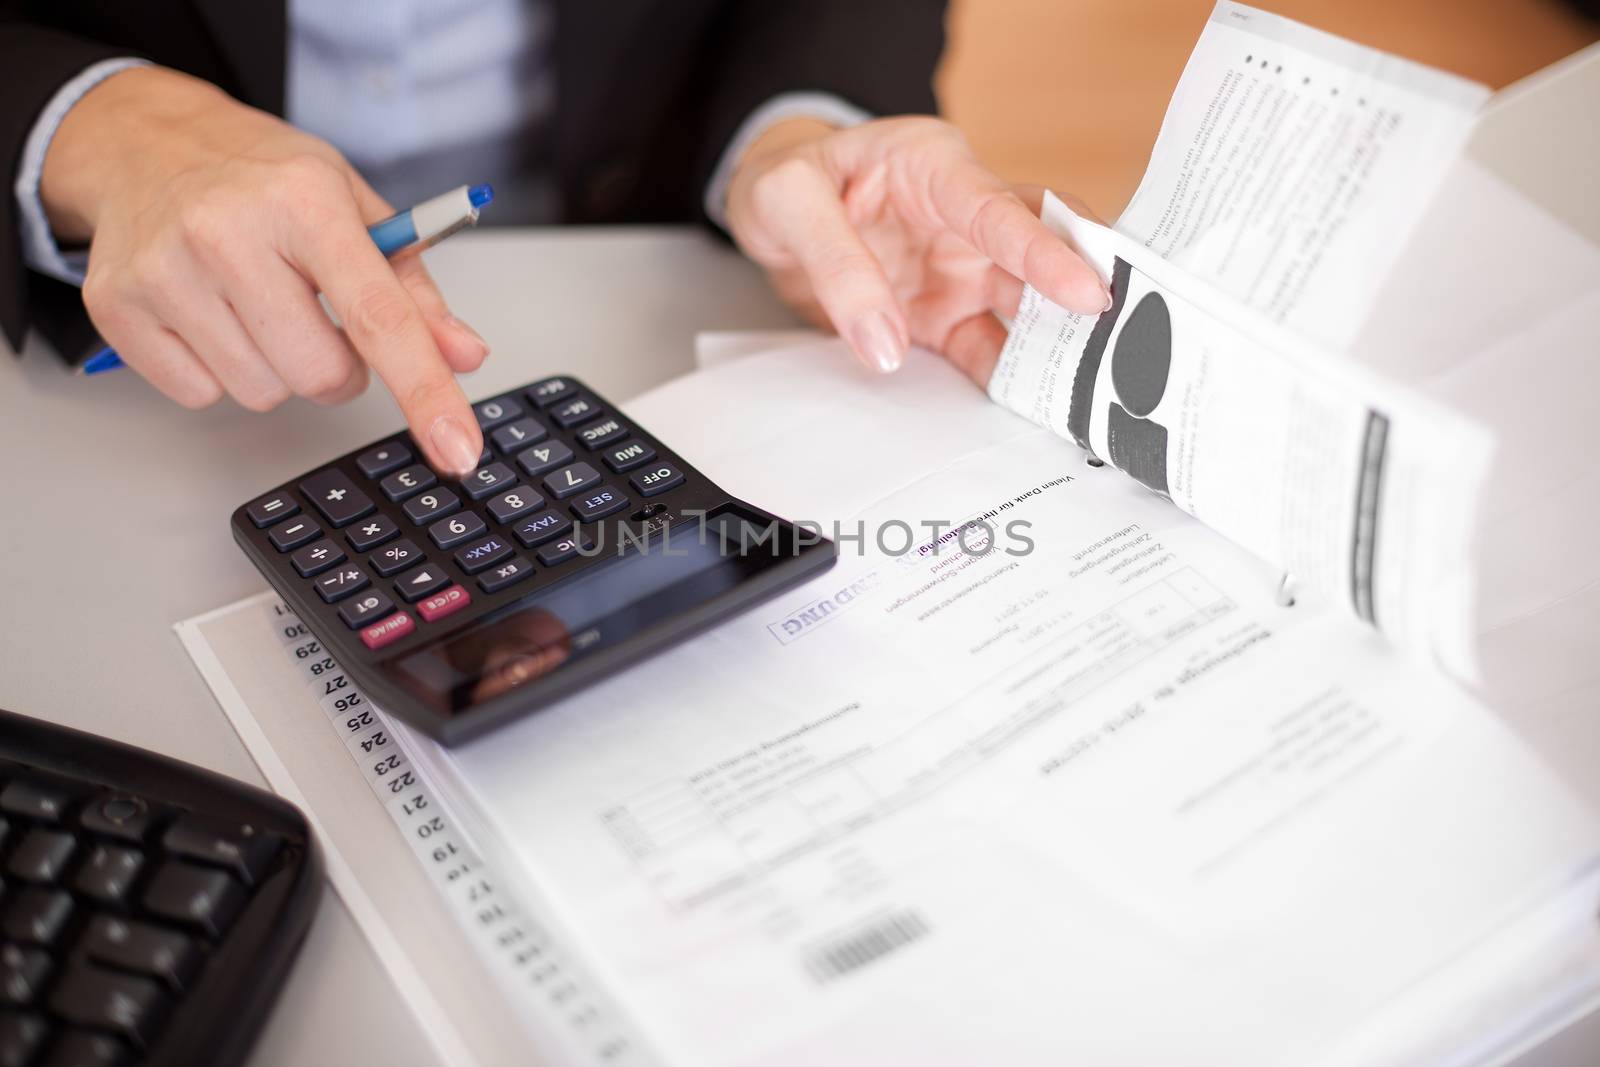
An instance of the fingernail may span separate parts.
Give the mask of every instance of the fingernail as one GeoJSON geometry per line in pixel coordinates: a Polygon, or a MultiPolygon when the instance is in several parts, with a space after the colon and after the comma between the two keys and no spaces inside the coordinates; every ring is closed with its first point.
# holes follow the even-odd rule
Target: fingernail
{"type": "Polygon", "coordinates": [[[1112,308],[1114,301],[1113,296],[1109,288],[1102,284],[1103,300],[1103,304],[1099,314],[1103,314],[1112,308]]]}
{"type": "Polygon", "coordinates": [[[885,312],[879,311],[872,313],[856,324],[849,337],[852,347],[878,369],[885,373],[894,371],[902,364],[904,356],[904,347],[897,330],[885,312]]]}
{"type": "Polygon", "coordinates": [[[489,346],[480,334],[464,321],[452,315],[446,320],[453,328],[462,333],[475,342],[487,353],[489,346]]]}
{"type": "Polygon", "coordinates": [[[442,461],[449,466],[451,473],[464,474],[471,472],[476,466],[479,454],[462,422],[453,416],[440,416],[432,425],[429,435],[435,450],[442,461]]]}

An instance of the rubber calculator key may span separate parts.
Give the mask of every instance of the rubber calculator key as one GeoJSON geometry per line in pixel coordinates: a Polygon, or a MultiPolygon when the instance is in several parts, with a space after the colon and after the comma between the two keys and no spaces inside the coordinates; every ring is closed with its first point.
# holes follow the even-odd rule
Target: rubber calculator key
{"type": "Polygon", "coordinates": [[[187,986],[199,968],[202,958],[201,946],[191,937],[178,931],[103,913],[91,922],[83,937],[83,949],[92,961],[151,977],[176,990],[187,986]]]}
{"type": "Polygon", "coordinates": [[[437,478],[431,469],[421,464],[415,464],[386,476],[380,483],[380,488],[391,501],[401,501],[436,484],[437,478]]]}
{"type": "Polygon", "coordinates": [[[681,470],[669,463],[659,463],[632,476],[629,480],[634,489],[646,497],[657,495],[683,484],[685,477],[681,470]]]}
{"type": "Polygon", "coordinates": [[[473,410],[481,429],[486,432],[506,422],[520,417],[525,411],[514,398],[507,396],[484,401],[473,405],[473,410]]]}
{"type": "Polygon", "coordinates": [[[288,493],[274,493],[253,502],[247,507],[247,513],[256,528],[264,528],[298,513],[301,509],[288,493]]]}
{"type": "Polygon", "coordinates": [[[395,582],[395,586],[402,598],[409,602],[414,602],[434,592],[451,582],[444,568],[436,564],[424,564],[399,576],[395,582]]]}
{"type": "Polygon", "coordinates": [[[385,543],[399,534],[400,528],[392,519],[385,515],[376,515],[364,520],[347,531],[345,535],[351,546],[356,552],[365,552],[377,546],[385,543]]]}
{"type": "Polygon", "coordinates": [[[372,567],[380,576],[388,577],[421,561],[424,557],[422,550],[410,539],[403,539],[383,547],[369,558],[372,567]]]}
{"type": "Polygon", "coordinates": [[[274,857],[281,844],[276,838],[260,833],[253,824],[190,814],[178,816],[162,837],[162,846],[170,853],[200,862],[225,868],[247,885],[255,884],[274,857]]]}
{"type": "Polygon", "coordinates": [[[516,460],[519,466],[529,477],[535,477],[570,462],[575,458],[572,450],[561,441],[549,441],[524,450],[516,455],[516,460]]]}
{"type": "Polygon", "coordinates": [[[0,811],[35,820],[53,822],[63,817],[75,798],[75,791],[68,785],[40,777],[19,775],[11,779],[0,791],[0,811]]]}
{"type": "Polygon", "coordinates": [[[504,562],[478,577],[478,584],[485,593],[495,593],[526,578],[534,572],[533,564],[521,557],[515,557],[504,562]]]}
{"type": "Polygon", "coordinates": [[[300,491],[329,524],[336,528],[346,526],[372,512],[376,508],[370,497],[359,489],[343,471],[336,469],[326,469],[299,483],[300,491]]]}
{"type": "Polygon", "coordinates": [[[542,496],[525,485],[517,484],[489,499],[485,506],[492,518],[502,524],[508,524],[522,516],[538,510],[546,506],[546,502],[542,496]]]}
{"type": "Polygon", "coordinates": [[[342,549],[330,539],[325,538],[298,549],[290,557],[292,565],[301,576],[309,578],[345,560],[346,555],[342,549]]]}
{"type": "Polygon", "coordinates": [[[36,949],[27,949],[9,943],[0,946],[0,1005],[25,1005],[37,997],[51,969],[51,958],[46,952],[36,949]]]}
{"type": "Polygon", "coordinates": [[[579,554],[581,543],[576,535],[568,536],[537,549],[536,556],[542,565],[549,567],[575,557],[579,554]]]}
{"type": "Polygon", "coordinates": [[[360,629],[392,612],[394,608],[393,602],[382,593],[375,591],[367,591],[341,605],[338,612],[341,619],[349,629],[360,629]]]}
{"type": "Polygon", "coordinates": [[[151,1040],[168,1011],[168,995],[154,979],[121,973],[87,964],[79,964],[70,968],[56,986],[50,1000],[51,1011],[68,1022],[88,1028],[116,1033],[138,1046],[143,1046],[151,1040]]]}
{"type": "Polygon", "coordinates": [[[97,844],[91,850],[87,858],[77,871],[72,883],[74,891],[105,904],[117,904],[125,898],[143,868],[144,852],[121,845],[97,844]]]}
{"type": "Polygon", "coordinates": [[[290,551],[321,536],[323,531],[316,523],[306,518],[294,518],[268,530],[268,537],[273,545],[280,553],[290,551]]]}
{"type": "Polygon", "coordinates": [[[545,490],[558,499],[567,499],[600,482],[601,476],[590,464],[579,462],[555,471],[545,477],[542,483],[545,490]]]}
{"type": "Polygon", "coordinates": [[[494,446],[503,453],[513,454],[523,448],[544,440],[549,436],[549,430],[535,418],[530,416],[518,419],[493,431],[491,437],[494,446]]]}
{"type": "Polygon", "coordinates": [[[476,501],[491,495],[511,485],[516,481],[516,475],[503,463],[493,462],[474,471],[462,479],[461,483],[470,498],[476,501]]]}
{"type": "Polygon", "coordinates": [[[359,455],[356,460],[357,466],[368,479],[377,479],[398,469],[413,461],[414,455],[407,446],[397,441],[391,441],[367,450],[359,455]]]}
{"type": "Polygon", "coordinates": [[[510,554],[514,550],[508,539],[502,535],[494,534],[476,540],[457,551],[454,556],[455,563],[467,574],[475,574],[510,554]]]}
{"type": "Polygon", "coordinates": [[[513,530],[513,534],[524,547],[533,547],[550,540],[568,531],[572,526],[572,518],[554,511],[540,514],[519,523],[513,530]]]}
{"type": "Polygon", "coordinates": [[[570,379],[563,377],[553,377],[541,381],[526,390],[525,396],[539,408],[545,408],[571,397],[578,393],[578,388],[570,379]]]}
{"type": "Polygon", "coordinates": [[[66,926],[73,912],[72,899],[68,893],[57,889],[40,887],[30,887],[17,890],[8,890],[0,923],[0,933],[7,940],[24,944],[49,946],[66,926]]]}
{"type": "Polygon", "coordinates": [[[460,499],[453,491],[441,488],[434,488],[407,501],[404,505],[404,510],[408,518],[417,525],[425,525],[454,512],[460,508],[460,499]]]}
{"type": "Polygon", "coordinates": [[[573,500],[570,506],[571,511],[582,522],[593,522],[627,508],[629,504],[628,498],[610,486],[600,486],[573,500]]]}
{"type": "Polygon", "coordinates": [[[591,397],[580,395],[552,408],[549,413],[551,418],[562,428],[570,428],[595,418],[604,413],[604,409],[591,397]]]}
{"type": "Polygon", "coordinates": [[[358,566],[341,566],[330,573],[315,579],[314,583],[320,596],[327,603],[336,603],[370,585],[370,577],[358,566]]]}
{"type": "Polygon", "coordinates": [[[656,451],[641,442],[632,441],[607,449],[603,454],[603,461],[613,472],[624,473],[648,462],[656,457],[656,451]]]}
{"type": "Polygon", "coordinates": [[[488,528],[483,519],[473,512],[463,512],[439,520],[428,528],[429,538],[441,549],[450,549],[484,532],[488,528]]]}
{"type": "Polygon", "coordinates": [[[57,879],[76,850],[74,838],[68,833],[43,827],[30,830],[21,838],[5,867],[6,873],[10,878],[25,882],[48,883],[57,879]]]}
{"type": "Polygon", "coordinates": [[[608,417],[581,427],[576,435],[588,450],[595,451],[620,441],[629,436],[630,432],[626,425],[614,417],[608,417]]]}
{"type": "Polygon", "coordinates": [[[246,896],[243,886],[225,871],[172,859],[159,868],[144,893],[144,906],[156,916],[197,929],[212,937],[217,937],[226,931],[244,903],[246,896]]]}

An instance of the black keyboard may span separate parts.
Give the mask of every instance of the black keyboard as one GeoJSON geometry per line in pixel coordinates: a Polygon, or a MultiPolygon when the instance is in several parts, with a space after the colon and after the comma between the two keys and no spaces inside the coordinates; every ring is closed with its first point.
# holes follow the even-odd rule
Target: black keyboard
{"type": "Polygon", "coordinates": [[[429,468],[414,441],[401,434],[358,449],[240,506],[231,518],[234,538],[320,643],[330,669],[336,663],[385,709],[448,744],[558,698],[745,608],[833,564],[834,545],[729,496],[662,443],[573,377],[547,378],[473,405],[486,442],[476,470],[459,479],[429,468]],[[687,531],[678,542],[709,544],[700,572],[662,552],[667,531],[687,531]],[[633,567],[598,573],[631,553],[633,567]]]}
{"type": "Polygon", "coordinates": [[[221,1064],[239,1062],[247,1052],[306,933],[320,895],[321,861],[303,816],[284,801],[235,781],[137,749],[0,710],[0,1065],[221,1064]]]}

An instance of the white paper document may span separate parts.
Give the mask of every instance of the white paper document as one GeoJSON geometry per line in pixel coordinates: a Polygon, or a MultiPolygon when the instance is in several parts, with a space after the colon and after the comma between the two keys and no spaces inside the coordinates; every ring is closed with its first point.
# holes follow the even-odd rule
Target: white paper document
{"type": "Polygon", "coordinates": [[[847,1051],[858,1062],[1046,1062],[1068,1055],[1101,1064],[1338,1062],[1366,1020],[1581,880],[1600,844],[1600,826],[1483,708],[1315,595],[1281,608],[1270,568],[1115,470],[1090,468],[1075,447],[992,408],[945,364],[921,354],[881,390],[835,342],[729,362],[657,391],[629,406],[640,422],[674,434],[674,411],[720,409],[722,435],[682,449],[714,480],[773,486],[789,515],[841,523],[845,549],[833,572],[665,656],[463,748],[421,747],[417,761],[447,789],[506,884],[551,914],[671,1063],[809,1063],[847,1051]],[[825,432],[749,398],[773,380],[835,404],[825,432]],[[848,514],[829,506],[839,470],[879,498],[848,514]],[[932,414],[944,438],[939,459],[922,452],[932,414]]]}

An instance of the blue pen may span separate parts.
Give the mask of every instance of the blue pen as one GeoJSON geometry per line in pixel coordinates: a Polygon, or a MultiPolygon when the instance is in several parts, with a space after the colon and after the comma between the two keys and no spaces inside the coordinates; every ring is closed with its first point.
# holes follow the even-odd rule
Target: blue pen
{"type": "MultiPolygon", "coordinates": [[[[368,233],[380,251],[388,258],[411,248],[420,250],[438,243],[455,233],[476,223],[481,208],[493,200],[492,186],[483,184],[461,187],[423,202],[368,227],[368,233]]],[[[88,358],[79,368],[79,374],[91,375],[113,370],[124,365],[115,351],[107,345],[88,358]]]]}

